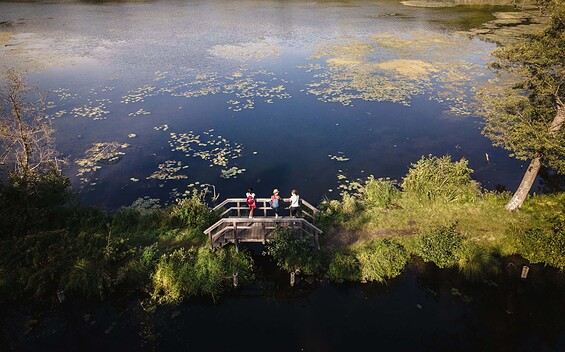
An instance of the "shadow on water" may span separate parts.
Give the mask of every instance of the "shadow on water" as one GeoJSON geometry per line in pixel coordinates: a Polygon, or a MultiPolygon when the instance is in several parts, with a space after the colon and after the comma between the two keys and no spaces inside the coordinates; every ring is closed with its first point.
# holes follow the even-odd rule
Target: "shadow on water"
{"type": "Polygon", "coordinates": [[[253,254],[257,268],[257,282],[230,292],[216,302],[203,298],[195,298],[177,306],[162,306],[153,311],[144,311],[138,297],[129,297],[110,303],[80,303],[67,302],[51,311],[40,313],[4,307],[2,344],[18,350],[183,350],[225,351],[230,350],[263,350],[278,351],[301,350],[333,351],[382,348],[388,350],[460,350],[465,351],[488,350],[563,350],[565,346],[565,308],[562,297],[565,281],[563,274],[554,269],[531,264],[528,278],[521,279],[520,274],[527,261],[518,257],[503,258],[503,273],[495,279],[476,284],[466,281],[454,270],[443,270],[415,259],[402,276],[383,284],[351,284],[333,285],[325,282],[301,280],[294,288],[289,286],[288,274],[279,270],[269,258],[262,255],[263,247],[256,245],[247,247],[253,254]]]}

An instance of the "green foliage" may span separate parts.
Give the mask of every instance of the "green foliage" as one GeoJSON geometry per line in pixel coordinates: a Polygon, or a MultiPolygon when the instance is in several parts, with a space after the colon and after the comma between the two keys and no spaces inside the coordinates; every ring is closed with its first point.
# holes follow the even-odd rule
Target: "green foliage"
{"type": "Polygon", "coordinates": [[[54,169],[46,175],[26,178],[25,183],[13,176],[8,182],[0,182],[0,229],[1,227],[0,238],[25,235],[34,231],[49,230],[55,229],[58,223],[65,221],[66,208],[71,198],[70,180],[54,169]]]}
{"type": "Polygon", "coordinates": [[[380,240],[373,240],[364,245],[355,252],[359,265],[361,278],[368,281],[373,281],[384,282],[388,279],[399,276],[410,258],[410,254],[406,251],[404,247],[399,244],[386,239],[380,240]]]}
{"type": "Polygon", "coordinates": [[[139,262],[143,270],[148,272],[152,270],[156,265],[160,257],[160,251],[156,242],[151,245],[143,248],[142,247],[140,255],[139,262]]]}
{"type": "Polygon", "coordinates": [[[518,252],[532,263],[538,263],[542,262],[565,271],[565,216],[561,214],[559,215],[550,217],[547,221],[551,226],[538,226],[525,231],[525,233],[517,238],[518,246],[518,252]]]}
{"type": "Polygon", "coordinates": [[[151,295],[152,299],[161,304],[178,303],[187,297],[199,295],[208,295],[215,298],[225,290],[228,280],[232,278],[232,274],[237,272],[240,284],[247,282],[253,278],[252,270],[253,261],[247,254],[230,249],[213,252],[203,247],[187,249],[181,248],[169,254],[164,254],[160,259],[152,276],[153,291],[151,295]]]}
{"type": "Polygon", "coordinates": [[[10,268],[7,279],[19,296],[29,296],[35,298],[51,297],[57,289],[64,289],[69,297],[78,296],[104,299],[118,289],[142,287],[148,280],[153,267],[141,264],[140,259],[143,252],[127,237],[121,237],[121,234],[81,232],[75,234],[65,230],[40,232],[4,242],[0,252],[0,268],[10,268]]]}
{"type": "Polygon", "coordinates": [[[496,274],[500,272],[500,262],[488,248],[481,247],[474,243],[466,241],[462,244],[456,256],[459,258],[457,263],[460,271],[469,281],[477,282],[484,280],[490,275],[496,274]]]}
{"type": "Polygon", "coordinates": [[[565,45],[565,8],[561,0],[545,0],[537,2],[549,17],[546,28],[538,33],[527,35],[517,42],[498,49],[493,52],[495,60],[490,66],[498,73],[507,77],[510,73],[514,78],[513,85],[499,94],[500,86],[495,87],[494,92],[484,92],[482,96],[485,109],[486,122],[483,134],[493,141],[494,145],[502,147],[512,152],[513,157],[523,160],[531,159],[540,156],[543,164],[565,173],[565,132],[559,122],[554,129],[550,127],[558,115],[558,108],[563,112],[565,97],[565,60],[563,60],[563,49],[565,45]]]}
{"type": "Polygon", "coordinates": [[[458,262],[457,254],[461,249],[463,239],[461,235],[456,229],[456,223],[448,227],[441,226],[419,237],[415,250],[417,255],[419,255],[425,262],[434,262],[438,267],[443,268],[455,266],[458,262]]]}
{"type": "Polygon", "coordinates": [[[358,204],[356,197],[347,193],[342,194],[341,208],[341,212],[346,216],[351,216],[358,212],[359,207],[358,204]]]}
{"type": "Polygon", "coordinates": [[[452,163],[450,156],[437,157],[430,155],[427,157],[422,157],[417,163],[413,164],[405,178],[403,178],[402,187],[405,195],[409,197],[413,197],[422,202],[432,202],[436,201],[445,202],[461,202],[474,201],[480,193],[477,183],[470,178],[472,171],[468,166],[468,162],[465,158],[452,163]]]}
{"type": "Polygon", "coordinates": [[[396,181],[381,178],[377,179],[371,176],[365,180],[360,180],[348,183],[348,189],[343,191],[341,200],[334,200],[324,199],[319,206],[320,212],[318,218],[318,225],[323,226],[329,226],[333,224],[342,224],[348,220],[353,218],[367,209],[378,208],[387,208],[395,204],[401,198],[402,194],[398,188],[396,181]]]}
{"type": "Polygon", "coordinates": [[[394,180],[380,178],[376,179],[370,176],[363,188],[363,202],[372,207],[387,208],[396,202],[400,199],[401,193],[397,186],[397,182],[394,180]]]}
{"type": "Polygon", "coordinates": [[[174,225],[178,225],[187,227],[202,231],[204,230],[218,220],[218,215],[210,211],[207,206],[196,193],[190,198],[186,198],[178,201],[178,204],[171,209],[171,217],[174,221],[174,225]]]}
{"type": "Polygon", "coordinates": [[[328,276],[331,281],[335,282],[340,283],[344,281],[359,281],[361,277],[360,270],[360,265],[358,260],[355,255],[342,253],[336,253],[331,259],[328,269],[328,276]]]}
{"type": "Polygon", "coordinates": [[[312,242],[312,238],[308,237],[300,238],[289,228],[282,228],[278,227],[275,231],[275,237],[267,245],[267,251],[262,254],[273,256],[279,267],[289,272],[300,270],[306,274],[313,274],[321,270],[322,260],[320,253],[311,246],[312,242]]]}

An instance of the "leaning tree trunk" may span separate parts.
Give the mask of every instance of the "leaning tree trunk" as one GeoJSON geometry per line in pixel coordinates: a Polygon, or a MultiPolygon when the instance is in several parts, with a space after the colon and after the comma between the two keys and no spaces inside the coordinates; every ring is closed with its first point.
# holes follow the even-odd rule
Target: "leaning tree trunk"
{"type": "MultiPolygon", "coordinates": [[[[521,207],[527,197],[530,190],[541,167],[541,156],[536,156],[531,162],[517,190],[509,202],[505,207],[508,211],[513,211],[521,207]]],[[[557,99],[557,113],[548,131],[551,136],[553,136],[558,132],[565,121],[565,104],[559,99],[557,99]]]]}
{"type": "Polygon", "coordinates": [[[514,194],[512,198],[505,207],[509,211],[513,211],[521,207],[525,200],[534,182],[541,167],[541,157],[538,156],[533,159],[528,167],[518,188],[514,194]]]}

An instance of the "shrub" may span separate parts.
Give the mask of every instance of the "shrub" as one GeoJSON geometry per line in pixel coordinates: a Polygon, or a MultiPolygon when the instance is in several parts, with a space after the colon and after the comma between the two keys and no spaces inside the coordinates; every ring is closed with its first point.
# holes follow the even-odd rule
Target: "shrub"
{"type": "Polygon", "coordinates": [[[153,271],[153,269],[156,265],[160,256],[159,254],[160,252],[156,242],[151,245],[143,248],[140,253],[139,262],[144,271],[153,271]]]}
{"type": "Polygon", "coordinates": [[[376,281],[383,282],[389,278],[393,278],[401,274],[410,257],[409,253],[399,244],[386,239],[381,240],[373,240],[356,251],[356,256],[359,262],[361,278],[368,281],[376,281]]]}
{"type": "Polygon", "coordinates": [[[462,236],[456,229],[456,223],[448,227],[442,226],[423,235],[419,238],[416,246],[416,254],[420,256],[425,262],[434,262],[438,267],[443,268],[450,267],[456,265],[458,261],[457,253],[460,251],[462,242],[462,236]]]}
{"type": "Polygon", "coordinates": [[[345,192],[342,196],[342,200],[340,205],[341,207],[341,211],[344,215],[349,216],[351,216],[355,214],[359,209],[359,208],[356,197],[345,192]]]}
{"type": "Polygon", "coordinates": [[[321,256],[319,252],[311,246],[313,239],[309,236],[302,238],[298,238],[292,229],[276,227],[274,237],[271,241],[267,243],[267,251],[262,254],[273,256],[279,267],[289,272],[300,270],[306,274],[313,274],[317,272],[321,269],[321,256]]]}
{"type": "Polygon", "coordinates": [[[316,222],[317,226],[326,227],[343,222],[345,217],[341,209],[341,202],[338,200],[330,200],[326,198],[321,202],[318,207],[320,211],[317,217],[316,222]]]}
{"type": "Polygon", "coordinates": [[[152,276],[152,282],[153,286],[152,299],[160,303],[176,303],[181,301],[183,296],[186,292],[186,288],[184,288],[182,275],[183,269],[190,257],[191,253],[184,249],[179,249],[168,255],[164,254],[160,259],[157,265],[155,273],[152,276]]]}
{"type": "Polygon", "coordinates": [[[457,253],[459,270],[469,281],[477,282],[486,278],[490,275],[499,273],[501,262],[494,256],[492,252],[485,248],[480,247],[476,244],[471,242],[464,242],[460,248],[459,252],[457,253]]]}
{"type": "Polygon", "coordinates": [[[8,183],[0,180],[0,229],[0,238],[8,238],[14,236],[20,236],[35,232],[54,230],[60,228],[65,219],[67,207],[71,199],[72,193],[70,187],[70,180],[54,169],[45,175],[26,178],[24,182],[16,177],[11,177],[8,183]]]}
{"type": "Polygon", "coordinates": [[[156,270],[152,277],[153,290],[151,295],[152,299],[159,303],[178,303],[187,297],[199,295],[209,295],[214,299],[225,290],[227,280],[231,278],[234,272],[238,273],[240,283],[248,282],[253,276],[252,271],[253,261],[247,254],[233,250],[220,250],[213,252],[204,247],[197,249],[179,249],[169,254],[162,255],[157,265],[156,270]]]}
{"type": "Polygon", "coordinates": [[[468,162],[465,158],[452,163],[450,156],[437,157],[430,155],[427,158],[423,157],[416,163],[411,165],[409,172],[403,180],[402,184],[402,188],[406,195],[413,197],[420,201],[434,201],[451,202],[456,201],[461,202],[472,201],[476,199],[480,193],[477,182],[472,180],[470,176],[473,171],[468,166],[468,162]]]}
{"type": "Polygon", "coordinates": [[[214,223],[218,218],[216,214],[211,211],[205,203],[204,203],[196,193],[191,196],[193,197],[179,200],[176,206],[171,209],[171,215],[174,221],[176,219],[179,225],[195,229],[201,232],[214,223]]]}
{"type": "Polygon", "coordinates": [[[328,276],[330,280],[336,282],[340,283],[344,281],[358,281],[360,278],[360,271],[359,262],[354,255],[341,253],[336,253],[331,259],[328,269],[328,276]]]}
{"type": "Polygon", "coordinates": [[[393,204],[400,198],[401,194],[400,190],[397,187],[397,182],[394,180],[380,178],[376,179],[370,177],[364,185],[363,192],[364,199],[368,206],[383,208],[389,207],[393,204]]]}
{"type": "Polygon", "coordinates": [[[528,260],[533,263],[538,263],[542,262],[555,267],[561,270],[565,270],[565,218],[563,214],[559,216],[554,216],[546,220],[550,226],[544,226],[540,225],[534,228],[527,230],[523,235],[519,235],[517,239],[519,253],[528,260]]]}

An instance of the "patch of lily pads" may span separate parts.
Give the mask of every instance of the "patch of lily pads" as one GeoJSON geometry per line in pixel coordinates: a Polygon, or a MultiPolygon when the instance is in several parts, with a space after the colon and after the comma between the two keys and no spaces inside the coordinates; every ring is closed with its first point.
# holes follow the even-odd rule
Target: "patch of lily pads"
{"type": "Polygon", "coordinates": [[[112,142],[96,142],[91,145],[91,147],[84,152],[84,156],[75,160],[74,163],[78,167],[76,176],[80,177],[81,183],[86,184],[94,185],[89,176],[102,168],[102,165],[110,165],[119,162],[125,153],[124,150],[130,145],[126,143],[112,142]]]}
{"type": "Polygon", "coordinates": [[[184,133],[177,133],[171,132],[169,144],[172,152],[182,152],[186,157],[198,158],[209,162],[209,167],[221,167],[221,178],[234,178],[245,171],[245,169],[241,169],[234,166],[229,166],[230,162],[243,156],[243,146],[237,143],[231,142],[220,135],[214,135],[215,130],[211,129],[198,134],[193,131],[184,133]]]}
{"type": "Polygon", "coordinates": [[[474,63],[469,58],[478,55],[488,55],[487,47],[476,52],[461,52],[461,40],[471,40],[463,36],[415,31],[406,33],[380,33],[352,43],[350,38],[346,38],[322,45],[310,59],[318,61],[307,65],[298,67],[312,74],[312,79],[302,91],[315,96],[323,102],[338,103],[347,106],[353,105],[355,101],[391,102],[409,106],[414,97],[427,94],[430,99],[447,105],[447,113],[460,116],[473,114],[474,108],[473,101],[474,91],[472,84],[486,75],[484,67],[474,63]]]}
{"type": "Polygon", "coordinates": [[[171,160],[166,160],[165,162],[158,165],[158,169],[150,175],[147,179],[166,180],[174,180],[187,179],[188,177],[187,175],[179,173],[180,171],[188,168],[188,165],[183,165],[181,161],[171,160]]]}

